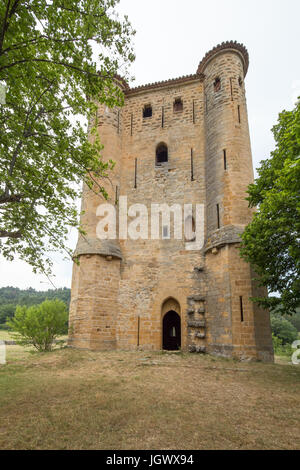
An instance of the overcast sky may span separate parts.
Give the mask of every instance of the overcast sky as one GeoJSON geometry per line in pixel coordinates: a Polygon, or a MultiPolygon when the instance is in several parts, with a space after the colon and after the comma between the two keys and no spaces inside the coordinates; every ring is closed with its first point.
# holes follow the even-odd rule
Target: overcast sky
{"type": "MultiPolygon", "coordinates": [[[[210,49],[223,41],[234,40],[242,43],[247,47],[250,58],[250,65],[246,80],[247,99],[254,168],[258,167],[260,161],[268,157],[274,145],[270,129],[276,123],[279,111],[292,108],[300,91],[299,29],[300,0],[206,0],[121,0],[119,10],[121,14],[127,14],[136,32],[135,41],[136,61],[130,70],[135,79],[134,86],[195,73],[199,62],[210,49]]],[[[31,268],[21,261],[8,262],[0,258],[0,287],[9,285],[22,288],[32,287],[41,290],[53,287],[43,275],[33,275],[31,268]]],[[[54,261],[55,287],[71,287],[71,262],[55,256],[54,261]]],[[[76,234],[72,233],[70,237],[72,245],[76,245],[76,234]]]]}

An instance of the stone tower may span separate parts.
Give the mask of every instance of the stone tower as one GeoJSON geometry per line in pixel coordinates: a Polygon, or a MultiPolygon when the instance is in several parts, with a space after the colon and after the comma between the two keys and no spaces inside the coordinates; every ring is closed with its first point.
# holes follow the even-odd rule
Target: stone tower
{"type": "Polygon", "coordinates": [[[144,204],[150,212],[152,203],[173,205],[200,204],[204,206],[204,244],[196,250],[186,250],[187,243],[193,241],[187,234],[181,239],[176,239],[162,221],[160,229],[163,236],[157,239],[148,239],[99,240],[96,235],[97,207],[101,201],[88,188],[84,189],[82,205],[85,212],[82,219],[87,235],[79,238],[75,254],[81,262],[73,267],[69,344],[74,347],[94,349],[176,349],[180,347],[191,352],[210,353],[247,360],[252,359],[273,361],[273,354],[269,314],[251,302],[250,297],[259,295],[251,267],[239,257],[240,234],[251,219],[252,211],[245,200],[247,187],[253,180],[253,172],[244,82],[248,67],[248,53],[244,46],[235,42],[227,42],[216,47],[203,57],[196,74],[130,89],[124,84],[125,106],[121,109],[108,109],[99,105],[99,132],[104,149],[102,153],[104,159],[111,159],[116,162],[111,183],[108,188],[111,203],[119,210],[119,201],[126,195],[128,208],[134,204],[144,204]]]}

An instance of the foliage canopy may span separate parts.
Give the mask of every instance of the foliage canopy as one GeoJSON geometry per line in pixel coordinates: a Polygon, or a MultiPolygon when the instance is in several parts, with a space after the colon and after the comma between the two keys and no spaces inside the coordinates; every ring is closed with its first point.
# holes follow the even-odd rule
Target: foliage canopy
{"type": "Polygon", "coordinates": [[[275,336],[281,340],[283,345],[287,344],[291,345],[294,341],[298,339],[298,332],[296,328],[287,320],[284,318],[276,316],[272,316],[271,318],[271,322],[272,332],[275,336]]]}
{"type": "Polygon", "coordinates": [[[85,122],[93,123],[97,101],[110,107],[121,106],[123,102],[123,94],[116,80],[116,73],[128,77],[128,66],[134,59],[131,43],[133,31],[127,17],[120,19],[114,9],[120,0],[33,0],[25,2],[21,0],[0,0],[0,81],[6,85],[5,101],[0,107],[0,252],[11,261],[16,254],[33,266],[34,271],[51,272],[51,251],[66,251],[66,240],[69,226],[78,227],[78,215],[75,202],[80,195],[79,188],[83,179],[98,194],[105,197],[106,193],[99,181],[106,177],[113,166],[113,162],[104,163],[99,156],[101,145],[93,128],[94,138],[88,139],[85,122]]]}
{"type": "Polygon", "coordinates": [[[270,307],[287,314],[294,313],[300,304],[300,100],[295,107],[292,111],[283,111],[279,116],[278,122],[272,130],[275,138],[276,146],[269,159],[261,162],[261,166],[258,170],[258,177],[254,183],[249,186],[247,198],[251,207],[258,206],[258,210],[244,232],[242,238],[241,255],[252,264],[259,277],[261,285],[266,286],[270,292],[280,293],[278,297],[272,296],[253,299],[266,308],[270,307]]]}

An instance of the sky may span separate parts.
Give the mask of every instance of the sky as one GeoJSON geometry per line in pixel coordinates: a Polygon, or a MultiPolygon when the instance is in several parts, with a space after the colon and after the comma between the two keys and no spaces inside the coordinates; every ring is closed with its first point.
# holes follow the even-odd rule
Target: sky
{"type": "MultiPolygon", "coordinates": [[[[127,14],[136,32],[134,40],[136,59],[130,70],[135,79],[131,86],[144,84],[195,73],[198,65],[205,53],[223,41],[234,40],[247,46],[250,58],[249,70],[245,81],[254,169],[259,167],[259,162],[269,157],[274,145],[271,129],[277,120],[279,112],[292,109],[300,90],[299,30],[300,4],[299,0],[216,0],[212,1],[194,0],[121,0],[118,9],[121,15],[127,14]]],[[[44,275],[32,274],[32,268],[19,260],[9,262],[0,257],[0,287],[9,285],[24,289],[31,287],[42,290],[54,287],[44,275]]],[[[71,287],[72,262],[59,256],[54,256],[53,283],[55,287],[71,287]]],[[[74,230],[70,234],[69,244],[75,248],[77,236],[74,230]]]]}

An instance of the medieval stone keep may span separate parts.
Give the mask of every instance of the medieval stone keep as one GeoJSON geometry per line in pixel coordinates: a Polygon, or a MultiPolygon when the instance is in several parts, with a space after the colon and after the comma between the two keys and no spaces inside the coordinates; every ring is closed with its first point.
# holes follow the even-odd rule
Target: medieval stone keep
{"type": "Polygon", "coordinates": [[[182,204],[203,204],[205,209],[204,242],[202,249],[191,251],[185,249],[187,239],[154,239],[99,240],[95,229],[100,218],[95,214],[101,200],[91,191],[84,187],[82,203],[82,223],[88,235],[79,238],[75,254],[81,262],[73,267],[69,346],[98,350],[107,349],[187,350],[191,352],[208,353],[248,360],[273,361],[273,355],[269,314],[248,299],[259,295],[252,270],[239,256],[240,234],[251,219],[253,213],[245,199],[247,186],[253,181],[253,172],[244,82],[248,67],[248,53],[244,46],[235,42],[228,42],[217,46],[204,57],[195,74],[131,89],[124,83],[125,105],[120,110],[98,106],[98,128],[103,146],[103,159],[116,161],[111,181],[108,186],[109,200],[118,210],[120,197],[127,196],[129,206],[136,203],[145,204],[150,211],[151,203],[182,204]]]}

